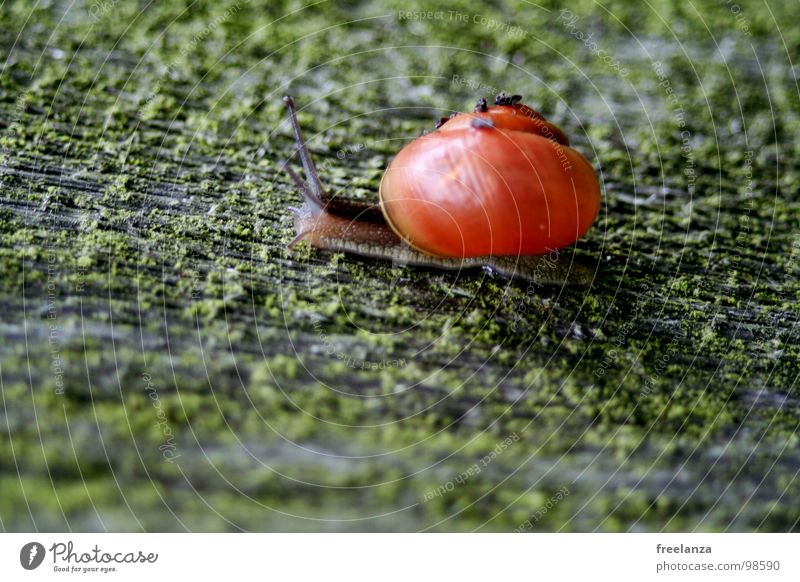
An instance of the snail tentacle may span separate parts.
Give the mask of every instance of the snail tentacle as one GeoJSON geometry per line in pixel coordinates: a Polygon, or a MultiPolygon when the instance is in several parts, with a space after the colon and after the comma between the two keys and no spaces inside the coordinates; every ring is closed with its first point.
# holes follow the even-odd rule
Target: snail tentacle
{"type": "Polygon", "coordinates": [[[317,173],[312,159],[302,135],[302,132],[297,117],[294,102],[290,95],[286,95],[283,99],[289,111],[289,119],[295,134],[298,152],[305,170],[306,176],[310,190],[319,201],[326,197],[326,192],[317,173]]]}
{"type": "Polygon", "coordinates": [[[319,218],[324,214],[325,210],[322,201],[312,192],[308,186],[297,174],[287,162],[283,166],[302,194],[304,202],[301,207],[289,207],[289,209],[294,215],[294,223],[296,232],[296,236],[288,243],[287,248],[292,249],[297,243],[306,238],[315,227],[319,218]]]}
{"type": "MultiPolygon", "coordinates": [[[[324,210],[324,205],[321,199],[320,199],[310,190],[308,186],[297,174],[287,162],[283,165],[287,172],[303,195],[304,201],[310,208],[313,213],[317,215],[322,213],[324,210]]],[[[290,210],[298,210],[295,208],[290,208],[290,210]]]]}

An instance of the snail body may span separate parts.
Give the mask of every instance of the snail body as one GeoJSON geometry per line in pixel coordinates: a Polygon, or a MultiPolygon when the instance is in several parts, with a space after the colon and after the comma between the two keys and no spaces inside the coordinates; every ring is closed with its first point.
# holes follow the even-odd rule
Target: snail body
{"type": "Polygon", "coordinates": [[[600,191],[594,169],[581,154],[572,148],[563,132],[535,111],[519,103],[519,96],[500,95],[491,108],[482,99],[472,114],[457,114],[440,122],[436,130],[407,144],[389,165],[381,181],[379,205],[328,198],[304,142],[291,97],[285,97],[307,180],[301,180],[287,164],[287,170],[304,195],[304,206],[294,209],[296,236],[290,246],[303,239],[318,248],[389,260],[399,263],[446,269],[488,268],[504,276],[517,277],[543,283],[584,282],[589,273],[560,256],[558,250],[574,243],[590,228],[600,209],[600,191]]]}

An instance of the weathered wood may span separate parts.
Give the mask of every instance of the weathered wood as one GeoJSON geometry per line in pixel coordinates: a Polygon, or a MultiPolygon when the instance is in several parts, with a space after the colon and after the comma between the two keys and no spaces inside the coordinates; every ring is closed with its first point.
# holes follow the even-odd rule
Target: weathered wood
{"type": "Polygon", "coordinates": [[[400,18],[415,6],[340,3],[288,16],[288,4],[252,2],[191,9],[160,3],[139,14],[133,3],[100,4],[102,10],[53,4],[32,14],[24,3],[10,5],[0,24],[0,302],[0,387],[3,401],[0,451],[0,525],[5,530],[329,530],[514,530],[537,514],[536,530],[798,530],[799,452],[798,240],[798,85],[788,58],[800,45],[800,29],[788,6],[742,9],[749,33],[723,3],[697,2],[685,8],[612,4],[610,14],[527,5],[511,13],[478,2],[459,9],[521,27],[522,37],[459,21],[400,18]],[[598,225],[565,258],[591,268],[586,285],[541,287],[475,270],[452,273],[316,251],[302,245],[287,251],[298,193],[281,166],[295,151],[280,96],[295,93],[320,174],[333,193],[372,200],[391,154],[452,110],[469,108],[488,86],[519,94],[559,124],[602,173],[605,200],[598,225]],[[601,60],[575,33],[590,34],[615,62],[601,60]],[[571,493],[543,515],[540,509],[562,487],[571,493]]]}

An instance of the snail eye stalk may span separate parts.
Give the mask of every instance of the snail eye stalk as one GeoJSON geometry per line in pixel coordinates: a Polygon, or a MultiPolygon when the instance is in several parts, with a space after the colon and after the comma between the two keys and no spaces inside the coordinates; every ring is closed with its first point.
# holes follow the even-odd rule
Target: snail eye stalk
{"type": "Polygon", "coordinates": [[[327,198],[327,194],[316,171],[313,161],[303,138],[301,129],[297,118],[295,105],[291,96],[287,95],[282,98],[289,111],[289,116],[290,122],[294,131],[297,144],[297,149],[304,167],[308,184],[308,188],[302,188],[304,192],[310,191],[320,204],[323,199],[327,198]]]}

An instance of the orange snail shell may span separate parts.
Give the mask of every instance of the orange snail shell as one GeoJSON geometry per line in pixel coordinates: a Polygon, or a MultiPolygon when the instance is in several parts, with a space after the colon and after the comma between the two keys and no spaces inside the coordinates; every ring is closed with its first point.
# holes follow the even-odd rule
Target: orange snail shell
{"type": "Polygon", "coordinates": [[[387,168],[380,185],[380,201],[383,212],[392,229],[411,246],[430,255],[458,258],[492,255],[540,255],[573,244],[592,226],[600,209],[600,187],[593,167],[580,153],[572,148],[563,132],[530,108],[518,103],[519,97],[500,95],[494,107],[479,103],[474,113],[455,115],[434,132],[416,139],[402,149],[387,168]]]}

